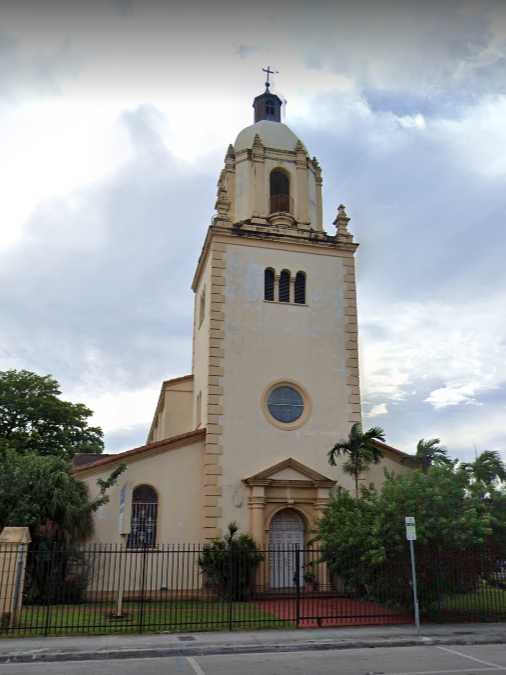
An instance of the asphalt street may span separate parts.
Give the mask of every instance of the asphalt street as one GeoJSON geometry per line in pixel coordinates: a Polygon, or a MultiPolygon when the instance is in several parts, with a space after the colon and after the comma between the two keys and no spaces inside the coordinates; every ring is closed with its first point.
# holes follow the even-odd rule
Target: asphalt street
{"type": "Polygon", "coordinates": [[[397,647],[254,654],[172,657],[23,664],[0,664],[0,675],[29,675],[43,673],[47,675],[211,675],[421,675],[453,675],[461,673],[465,675],[488,675],[493,672],[506,673],[506,644],[497,645],[397,647]]]}

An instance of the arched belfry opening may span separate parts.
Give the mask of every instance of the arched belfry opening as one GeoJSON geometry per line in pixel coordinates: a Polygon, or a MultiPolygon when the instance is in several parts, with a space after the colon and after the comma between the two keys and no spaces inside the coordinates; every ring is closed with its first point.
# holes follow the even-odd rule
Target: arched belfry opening
{"type": "Polygon", "coordinates": [[[291,214],[290,179],[289,175],[285,170],[278,168],[271,170],[270,177],[270,213],[286,212],[291,214]]]}

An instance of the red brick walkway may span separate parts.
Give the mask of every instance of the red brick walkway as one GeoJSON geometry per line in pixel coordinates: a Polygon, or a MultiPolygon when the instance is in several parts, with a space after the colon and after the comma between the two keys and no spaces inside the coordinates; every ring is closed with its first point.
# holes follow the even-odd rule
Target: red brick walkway
{"type": "MultiPolygon", "coordinates": [[[[375,625],[402,624],[408,624],[413,623],[413,618],[406,614],[401,614],[397,611],[385,607],[377,603],[343,598],[314,597],[316,598],[300,598],[299,611],[300,617],[299,626],[304,628],[317,627],[375,625]]],[[[296,600],[279,598],[262,600],[256,603],[259,607],[280,619],[296,621],[296,600]]]]}

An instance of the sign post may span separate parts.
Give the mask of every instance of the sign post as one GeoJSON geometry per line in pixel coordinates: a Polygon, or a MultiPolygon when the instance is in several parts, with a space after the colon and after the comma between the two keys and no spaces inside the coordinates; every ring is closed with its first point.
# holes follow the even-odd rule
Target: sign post
{"type": "Polygon", "coordinates": [[[406,538],[409,543],[411,564],[412,582],[412,586],[414,606],[415,623],[418,634],[420,631],[420,620],[418,598],[416,572],[416,566],[414,545],[414,541],[416,541],[416,525],[414,517],[405,517],[406,534],[406,538]]]}
{"type": "Polygon", "coordinates": [[[125,484],[120,488],[119,501],[119,511],[118,528],[122,543],[119,553],[119,573],[118,586],[117,605],[115,618],[121,619],[123,616],[124,577],[126,572],[126,560],[124,560],[128,535],[129,533],[128,520],[125,516],[125,511],[127,499],[127,484],[125,484]]]}

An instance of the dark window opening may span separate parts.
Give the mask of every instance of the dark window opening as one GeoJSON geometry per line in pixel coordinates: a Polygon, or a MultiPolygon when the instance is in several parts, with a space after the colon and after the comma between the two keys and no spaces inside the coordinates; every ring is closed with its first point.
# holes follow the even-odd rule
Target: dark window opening
{"type": "Polygon", "coordinates": [[[134,490],[132,496],[131,528],[127,543],[127,548],[136,548],[153,547],[156,542],[157,516],[158,500],[156,491],[150,485],[139,485],[134,490]]]}
{"type": "Polygon", "coordinates": [[[290,272],[287,270],[283,270],[280,275],[279,286],[279,302],[290,302],[290,272]]]}
{"type": "Polygon", "coordinates": [[[274,301],[274,294],[275,274],[273,269],[267,268],[264,273],[264,299],[268,301],[274,301]]]}
{"type": "Polygon", "coordinates": [[[271,213],[280,212],[291,212],[289,176],[285,171],[278,169],[274,169],[270,175],[270,209],[271,213]]]}
{"type": "Polygon", "coordinates": [[[275,109],[273,104],[271,103],[266,103],[266,114],[269,115],[273,116],[275,113],[275,109]]]}
{"type": "Polygon", "coordinates": [[[306,276],[304,272],[297,272],[295,279],[294,290],[294,302],[298,304],[306,304],[306,276]]]}

